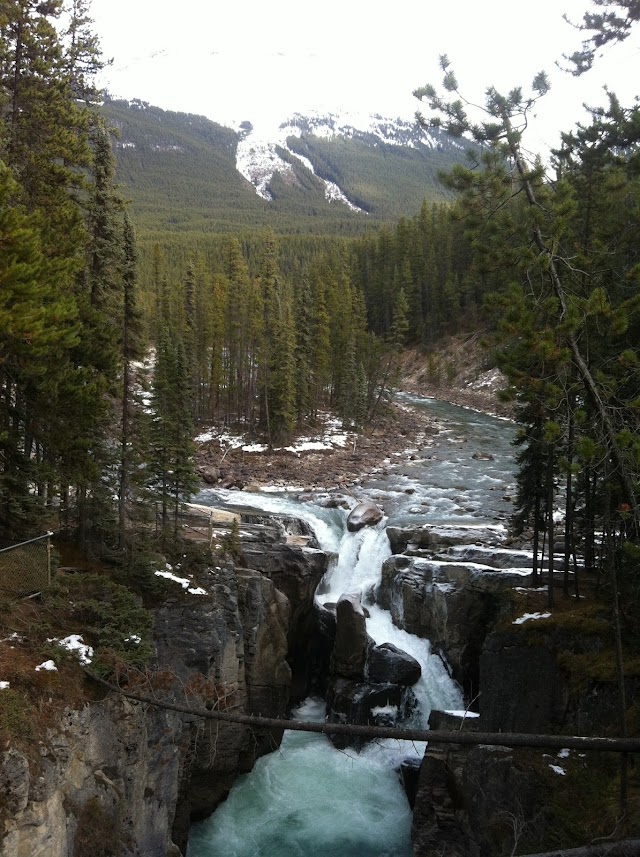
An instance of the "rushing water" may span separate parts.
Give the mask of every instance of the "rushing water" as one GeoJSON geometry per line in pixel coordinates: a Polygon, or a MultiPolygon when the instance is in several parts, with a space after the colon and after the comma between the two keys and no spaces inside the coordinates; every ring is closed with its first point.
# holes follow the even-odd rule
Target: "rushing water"
{"type": "MultiPolygon", "coordinates": [[[[269,512],[292,514],[309,522],[322,548],[338,555],[315,596],[322,602],[335,602],[344,592],[360,592],[368,610],[367,631],[376,643],[391,642],[421,662],[422,678],[413,690],[419,703],[415,719],[424,726],[431,709],[457,709],[463,704],[459,688],[451,680],[440,658],[431,653],[429,642],[394,627],[389,613],[373,603],[371,593],[380,579],[382,562],[391,554],[385,528],[390,524],[455,524],[470,527],[484,525],[500,526],[510,510],[508,496],[513,489],[512,426],[499,420],[439,402],[404,395],[404,402],[440,419],[447,426],[434,445],[422,444],[400,456],[391,456],[383,470],[358,489],[357,495],[377,500],[387,516],[378,526],[351,533],[346,532],[346,512],[300,501],[287,494],[204,491],[197,499],[201,502],[249,505],[269,512]]],[[[238,780],[225,803],[207,820],[193,826],[186,857],[310,857],[320,852],[324,857],[409,857],[411,813],[395,770],[403,758],[424,753],[424,746],[393,740],[371,743],[360,753],[336,750],[326,737],[287,731],[279,750],[258,760],[252,772],[238,780]]],[[[324,719],[323,702],[309,699],[293,715],[302,720],[324,719]]]]}

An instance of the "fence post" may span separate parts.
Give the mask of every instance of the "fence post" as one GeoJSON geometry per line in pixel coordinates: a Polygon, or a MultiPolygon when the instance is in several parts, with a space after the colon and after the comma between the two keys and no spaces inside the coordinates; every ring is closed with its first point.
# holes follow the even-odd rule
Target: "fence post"
{"type": "Polygon", "coordinates": [[[47,586],[51,586],[51,556],[52,552],[51,533],[47,534],[47,586]]]}

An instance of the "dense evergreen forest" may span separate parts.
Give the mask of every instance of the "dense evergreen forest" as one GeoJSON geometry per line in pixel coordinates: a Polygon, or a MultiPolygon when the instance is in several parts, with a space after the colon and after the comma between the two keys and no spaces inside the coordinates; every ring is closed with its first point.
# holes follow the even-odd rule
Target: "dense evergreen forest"
{"type": "MultiPolygon", "coordinates": [[[[195,487],[192,438],[197,423],[230,425],[278,445],[331,409],[350,427],[362,428],[377,417],[398,380],[398,353],[407,344],[433,349],[444,332],[482,328],[498,345],[498,359],[508,378],[518,420],[519,495],[516,527],[533,527],[536,550],[557,540],[553,512],[562,505],[567,526],[561,530],[568,562],[582,552],[589,567],[604,562],[619,568],[629,611],[638,601],[638,469],[640,464],[639,249],[638,107],[624,108],[613,95],[588,125],[564,134],[550,168],[524,160],[520,132],[547,83],[539,76],[529,97],[517,88],[506,96],[489,89],[485,117],[472,122],[457,95],[458,83],[445,59],[444,95],[431,86],[416,93],[434,110],[440,127],[476,143],[475,162],[454,168],[446,181],[456,203],[424,203],[418,211],[362,236],[286,235],[251,228],[203,237],[199,230],[144,233],[140,253],[127,207],[116,183],[113,141],[92,80],[102,63],[86,0],[74,0],[64,14],[61,0],[40,3],[12,0],[0,8],[0,233],[0,445],[0,537],[8,542],[32,534],[54,519],[77,530],[82,541],[125,546],[129,526],[146,509],[159,513],[165,530],[177,525],[177,510],[195,487]]],[[[614,22],[605,14],[585,19],[592,33],[624,37],[629,3],[618,3],[614,22]]],[[[575,62],[589,64],[589,41],[575,62]]]]}
{"type": "Polygon", "coordinates": [[[333,117],[322,117],[322,130],[333,134],[326,140],[310,120],[296,115],[275,137],[279,142],[266,155],[260,136],[254,143],[250,128],[234,130],[197,115],[166,111],[138,100],[126,101],[107,98],[99,110],[109,125],[116,129],[115,149],[118,180],[131,200],[132,212],[143,242],[163,241],[176,233],[188,241],[195,237],[204,249],[210,236],[272,228],[281,236],[330,235],[349,237],[371,232],[409,212],[418,211],[425,196],[430,203],[450,200],[452,195],[438,179],[438,172],[449,169],[463,156],[462,146],[442,131],[425,132],[407,123],[379,121],[379,135],[358,131],[349,125],[336,127],[333,117]],[[250,160],[258,170],[266,169],[271,155],[290,166],[286,175],[276,170],[267,182],[270,201],[262,197],[237,167],[238,144],[244,147],[240,161],[250,160]],[[326,198],[324,181],[334,182],[360,210],[326,198]]]}

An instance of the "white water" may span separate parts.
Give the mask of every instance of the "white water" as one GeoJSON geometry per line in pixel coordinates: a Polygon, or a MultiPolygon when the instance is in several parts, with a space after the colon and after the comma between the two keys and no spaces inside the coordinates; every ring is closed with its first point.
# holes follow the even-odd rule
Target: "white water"
{"type": "MultiPolygon", "coordinates": [[[[336,750],[324,736],[287,732],[279,750],[259,760],[251,773],[237,780],[226,802],[207,820],[193,826],[186,857],[336,857],[410,857],[410,836],[411,812],[396,772],[403,758],[423,755],[425,745],[391,739],[368,744],[360,753],[336,750]]],[[[445,438],[446,453],[426,454],[411,462],[391,463],[388,476],[370,483],[364,495],[381,502],[394,523],[417,523],[412,507],[420,501],[423,521],[476,526],[492,522],[506,511],[500,492],[510,490],[512,460],[509,445],[509,428],[485,417],[445,406],[456,417],[449,446],[445,438]],[[499,450],[494,462],[474,460],[467,436],[481,449],[499,450]]],[[[426,725],[431,709],[447,710],[464,708],[463,697],[438,656],[432,654],[429,642],[394,627],[390,614],[373,603],[372,592],[381,579],[381,566],[391,553],[385,530],[389,520],[352,534],[346,531],[346,511],[300,502],[284,494],[211,491],[201,494],[197,502],[214,504],[218,498],[231,505],[242,505],[295,516],[309,522],[322,549],[337,556],[318,589],[317,598],[321,603],[336,602],[343,593],[359,592],[369,614],[366,630],[376,643],[390,642],[420,661],[423,676],[413,690],[418,703],[411,725],[426,725]]],[[[324,719],[323,701],[307,700],[294,715],[302,720],[324,719]]],[[[411,402],[431,408],[433,403],[411,402]]]]}
{"type": "MultiPolygon", "coordinates": [[[[396,771],[403,759],[423,756],[426,744],[389,739],[370,744],[361,752],[337,751],[326,737],[286,731],[280,750],[259,760],[250,774],[237,780],[226,802],[206,821],[193,826],[186,857],[309,857],[319,852],[325,857],[409,857],[411,850],[410,838],[411,812],[396,771]]],[[[417,659],[422,666],[422,677],[413,689],[419,706],[412,718],[413,725],[426,725],[431,708],[456,709],[463,706],[462,694],[448,675],[440,658],[431,654],[430,643],[393,626],[390,614],[371,602],[372,590],[380,582],[382,564],[391,553],[384,523],[349,534],[346,528],[346,513],[342,510],[330,510],[270,494],[248,495],[242,492],[223,492],[226,504],[249,505],[276,513],[295,515],[310,523],[322,549],[338,555],[319,588],[318,600],[322,603],[335,602],[344,592],[360,592],[368,610],[367,631],[376,643],[391,642],[417,659]]],[[[324,703],[307,701],[295,715],[300,719],[324,719],[324,703]]],[[[206,502],[206,495],[200,495],[198,502],[206,502]]]]}

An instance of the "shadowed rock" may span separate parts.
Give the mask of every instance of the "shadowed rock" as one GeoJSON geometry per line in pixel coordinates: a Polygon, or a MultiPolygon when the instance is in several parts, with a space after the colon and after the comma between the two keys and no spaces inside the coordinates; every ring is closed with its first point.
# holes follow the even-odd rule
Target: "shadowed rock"
{"type": "Polygon", "coordinates": [[[339,598],[336,609],[336,635],[330,663],[330,673],[347,678],[363,680],[368,646],[368,639],[366,628],[365,615],[360,602],[360,594],[345,594],[339,598]]]}
{"type": "Polygon", "coordinates": [[[390,643],[385,643],[380,645],[373,647],[369,653],[367,668],[368,679],[375,683],[382,683],[387,682],[407,686],[415,684],[421,678],[421,667],[419,662],[407,653],[390,643]]]}

